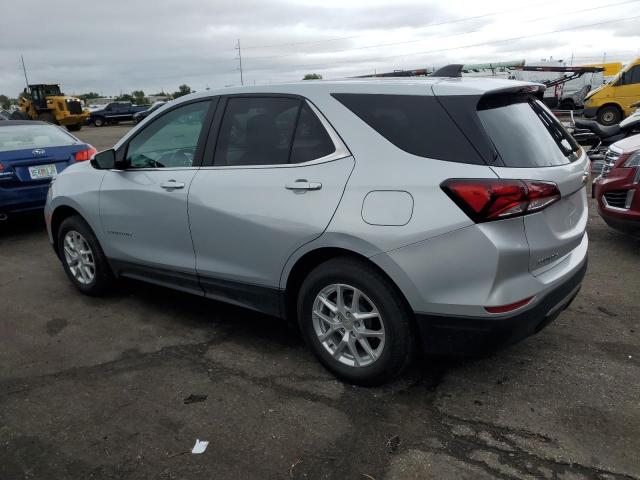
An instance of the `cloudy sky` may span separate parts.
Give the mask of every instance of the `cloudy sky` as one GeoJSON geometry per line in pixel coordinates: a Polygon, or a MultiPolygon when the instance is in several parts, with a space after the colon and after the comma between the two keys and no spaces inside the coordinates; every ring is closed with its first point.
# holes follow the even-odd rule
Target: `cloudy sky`
{"type": "Polygon", "coordinates": [[[24,54],[30,83],[60,83],[67,94],[95,91],[107,95],[142,89],[148,94],[161,90],[174,91],[184,82],[196,90],[213,89],[240,83],[236,44],[240,38],[245,84],[298,80],[306,73],[317,72],[329,79],[409,68],[439,66],[449,63],[470,63],[527,59],[528,63],[551,57],[569,61],[573,53],[574,64],[611,60],[627,61],[640,55],[640,0],[539,0],[462,0],[458,1],[364,0],[228,0],[2,0],[0,11],[0,92],[14,97],[25,86],[19,55],[24,54]]]}

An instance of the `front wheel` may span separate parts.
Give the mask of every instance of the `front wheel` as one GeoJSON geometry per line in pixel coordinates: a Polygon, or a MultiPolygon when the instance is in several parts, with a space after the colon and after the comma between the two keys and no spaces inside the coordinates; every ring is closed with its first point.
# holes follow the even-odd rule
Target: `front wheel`
{"type": "Polygon", "coordinates": [[[93,122],[96,127],[101,127],[105,125],[105,119],[101,117],[97,117],[93,119],[93,122]]]}
{"type": "Polygon", "coordinates": [[[618,107],[611,105],[602,106],[598,111],[596,120],[602,125],[609,126],[617,124],[621,122],[622,118],[622,113],[618,107]]]}
{"type": "Polygon", "coordinates": [[[92,296],[98,296],[107,292],[113,283],[113,276],[107,260],[97,239],[88,224],[80,216],[72,216],[63,221],[58,231],[58,252],[66,274],[71,281],[82,293],[92,296]]]}
{"type": "Polygon", "coordinates": [[[411,362],[415,348],[412,315],[404,300],[393,284],[382,274],[364,261],[350,258],[337,258],[320,265],[310,273],[303,283],[298,298],[298,317],[303,336],[322,364],[333,373],[349,382],[364,385],[377,385],[399,375],[411,362]]]}

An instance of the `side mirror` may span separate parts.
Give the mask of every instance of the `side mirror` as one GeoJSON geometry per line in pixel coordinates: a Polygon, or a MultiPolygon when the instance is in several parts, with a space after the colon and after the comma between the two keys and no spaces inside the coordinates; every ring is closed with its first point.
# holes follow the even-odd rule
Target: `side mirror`
{"type": "Polygon", "coordinates": [[[92,166],[97,169],[112,169],[116,168],[116,155],[114,149],[109,149],[96,154],[91,161],[92,166]]]}

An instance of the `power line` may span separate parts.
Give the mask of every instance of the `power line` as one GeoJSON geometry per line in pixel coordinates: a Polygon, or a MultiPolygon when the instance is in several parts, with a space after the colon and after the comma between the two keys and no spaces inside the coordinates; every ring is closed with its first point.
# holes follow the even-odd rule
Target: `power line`
{"type": "MultiPolygon", "coordinates": [[[[329,53],[340,53],[349,51],[362,50],[366,49],[411,44],[425,41],[425,37],[419,39],[386,43],[347,48],[321,51],[316,53],[324,54],[329,53]]],[[[628,0],[626,1],[567,12],[563,14],[574,14],[633,3],[638,3],[639,0],[628,0]]],[[[291,57],[300,55],[302,53],[291,53],[287,54],[247,57],[252,60],[263,59],[273,59],[291,57]]],[[[482,31],[482,28],[454,34],[437,36],[439,39],[448,38],[465,35],[482,31]]],[[[559,15],[554,15],[527,20],[520,23],[530,23],[555,18],[559,15]]]]}
{"type": "MultiPolygon", "coordinates": [[[[592,23],[578,26],[559,29],[533,34],[492,41],[434,50],[395,55],[358,60],[359,63],[399,58],[437,53],[462,49],[478,47],[503,43],[531,38],[540,36],[598,26],[618,22],[633,20],[640,18],[640,15],[621,19],[614,19],[606,21],[592,23]]],[[[354,63],[354,60],[345,60],[341,61],[335,61],[330,63],[318,64],[302,64],[289,66],[289,68],[321,68],[338,64],[350,63],[354,63]]],[[[270,70],[269,69],[255,69],[258,71],[270,70]]]]}
{"type": "MultiPolygon", "coordinates": [[[[450,24],[464,22],[508,13],[532,6],[538,7],[553,3],[558,3],[554,0],[527,5],[476,16],[466,17],[445,21],[432,23],[416,27],[418,29],[423,29],[450,24]]],[[[370,36],[370,34],[361,34],[349,36],[341,37],[312,41],[294,42],[277,44],[253,46],[245,47],[245,50],[250,49],[263,49],[281,47],[286,47],[304,45],[318,44],[370,36]]]]}

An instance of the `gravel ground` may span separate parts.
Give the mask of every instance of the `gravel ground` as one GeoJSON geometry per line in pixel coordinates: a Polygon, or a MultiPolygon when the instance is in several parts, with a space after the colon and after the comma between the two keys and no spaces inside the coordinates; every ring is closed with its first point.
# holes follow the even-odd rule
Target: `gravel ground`
{"type": "MultiPolygon", "coordinates": [[[[534,337],[488,357],[472,359],[423,358],[407,376],[381,388],[366,389],[343,384],[324,371],[304,347],[299,336],[282,322],[231,306],[135,282],[124,282],[113,295],[101,299],[82,296],[70,285],[49,246],[39,214],[0,225],[0,403],[0,479],[203,479],[207,478],[468,479],[502,478],[613,479],[640,478],[640,345],[638,308],[640,304],[639,243],[607,228],[592,208],[590,223],[590,268],[577,300],[554,323],[534,337]],[[197,439],[211,442],[203,455],[187,454],[197,439]]],[[[107,148],[130,127],[84,128],[78,135],[100,149],[107,148]]]]}

